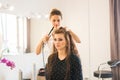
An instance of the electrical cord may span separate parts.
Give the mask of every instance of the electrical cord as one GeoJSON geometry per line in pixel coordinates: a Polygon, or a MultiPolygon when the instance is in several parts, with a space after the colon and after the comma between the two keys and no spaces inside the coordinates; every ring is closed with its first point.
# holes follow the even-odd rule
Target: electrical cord
{"type": "Polygon", "coordinates": [[[44,48],[45,44],[43,42],[42,49],[42,53],[43,65],[45,69],[45,63],[44,52],[44,48]]]}
{"type": "MultiPolygon", "coordinates": [[[[45,67],[45,62],[44,55],[44,51],[45,43],[43,41],[42,47],[42,51],[43,63],[44,69],[45,67]]],[[[52,27],[52,28],[48,34],[50,37],[51,32],[53,31],[54,27],[52,27]]]]}

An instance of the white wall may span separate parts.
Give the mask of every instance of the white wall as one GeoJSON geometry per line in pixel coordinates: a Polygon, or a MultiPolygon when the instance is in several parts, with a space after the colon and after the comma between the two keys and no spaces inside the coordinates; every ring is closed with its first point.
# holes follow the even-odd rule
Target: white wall
{"type": "Polygon", "coordinates": [[[109,16],[110,18],[109,11],[109,0],[90,0],[90,4],[89,2],[90,8],[89,6],[90,13],[89,11],[90,15],[89,13],[90,26],[89,24],[90,28],[90,62],[91,78],[92,76],[94,80],[96,79],[93,76],[92,71],[93,73],[96,69],[97,70],[98,65],[101,63],[103,63],[109,60],[110,60],[110,24],[109,19],[110,21],[109,16]]]}
{"type": "Polygon", "coordinates": [[[37,45],[38,44],[40,39],[41,39],[43,35],[47,34],[47,33],[52,27],[50,24],[50,23],[48,19],[41,19],[43,20],[39,19],[31,19],[30,23],[31,21],[31,29],[30,34],[31,35],[30,38],[31,47],[30,45],[31,52],[35,52],[35,49],[37,45]]]}

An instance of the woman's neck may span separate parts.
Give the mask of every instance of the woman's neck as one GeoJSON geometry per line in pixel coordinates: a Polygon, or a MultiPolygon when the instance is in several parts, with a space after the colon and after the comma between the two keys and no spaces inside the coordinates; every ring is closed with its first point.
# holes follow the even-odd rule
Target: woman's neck
{"type": "Polygon", "coordinates": [[[61,50],[59,51],[58,52],[58,57],[60,60],[64,60],[66,57],[67,56],[66,51],[62,50],[64,51],[61,50]]]}

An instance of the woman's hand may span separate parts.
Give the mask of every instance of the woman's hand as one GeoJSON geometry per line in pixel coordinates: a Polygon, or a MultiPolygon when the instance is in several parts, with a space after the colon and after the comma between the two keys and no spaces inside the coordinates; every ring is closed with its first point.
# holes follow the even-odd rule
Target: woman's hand
{"type": "Polygon", "coordinates": [[[63,27],[67,30],[65,31],[69,31],[72,37],[77,43],[81,43],[80,39],[79,38],[72,30],[67,27],[63,27]]]}
{"type": "Polygon", "coordinates": [[[45,44],[49,39],[50,37],[47,33],[42,39],[42,40],[45,44]]]}
{"type": "Polygon", "coordinates": [[[69,28],[65,26],[64,29],[65,27],[66,31],[71,31],[71,29],[69,29],[69,28]]]}

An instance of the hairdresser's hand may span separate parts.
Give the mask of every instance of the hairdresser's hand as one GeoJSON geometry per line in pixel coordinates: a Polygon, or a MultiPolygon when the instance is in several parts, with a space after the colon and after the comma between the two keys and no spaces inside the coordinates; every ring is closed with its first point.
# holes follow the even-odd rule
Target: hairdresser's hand
{"type": "Polygon", "coordinates": [[[48,34],[46,34],[42,39],[42,40],[45,44],[49,39],[50,38],[48,34]]]}
{"type": "Polygon", "coordinates": [[[65,26],[64,29],[65,27],[66,31],[71,31],[71,29],[69,29],[69,28],[65,26]]]}

